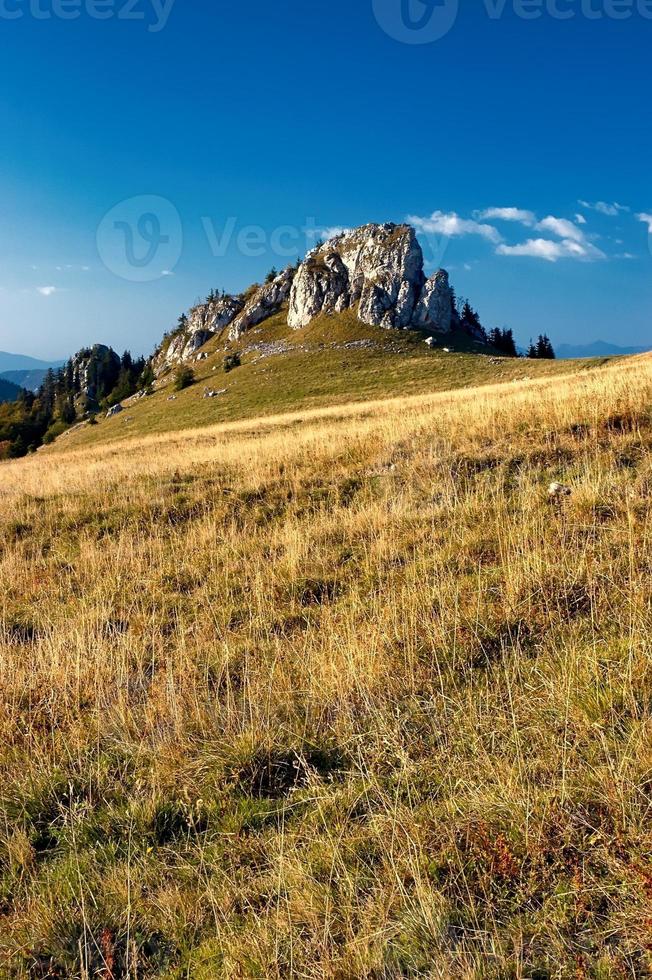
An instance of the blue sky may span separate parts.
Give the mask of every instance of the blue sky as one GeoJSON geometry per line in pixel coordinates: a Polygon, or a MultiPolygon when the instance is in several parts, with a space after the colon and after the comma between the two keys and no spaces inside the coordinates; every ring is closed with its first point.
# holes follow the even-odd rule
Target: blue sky
{"type": "Polygon", "coordinates": [[[184,0],[0,0],[0,348],[53,359],[95,340],[148,353],[181,312],[213,286],[235,292],[309,248],[319,230],[411,217],[419,228],[429,264],[447,266],[459,294],[470,298],[487,326],[511,326],[522,343],[544,330],[557,342],[581,342],[601,338],[625,344],[652,343],[652,206],[649,54],[652,37],[651,0],[348,0],[226,3],[184,0]]]}

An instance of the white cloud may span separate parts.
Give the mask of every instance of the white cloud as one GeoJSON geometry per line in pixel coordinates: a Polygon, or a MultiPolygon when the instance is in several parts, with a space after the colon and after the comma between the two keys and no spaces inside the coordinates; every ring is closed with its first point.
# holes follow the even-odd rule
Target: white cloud
{"type": "Polygon", "coordinates": [[[599,249],[587,242],[580,242],[570,239],[564,239],[560,241],[554,241],[540,238],[528,240],[524,243],[512,246],[503,244],[497,248],[497,254],[507,256],[522,256],[538,258],[551,262],[555,262],[564,258],[569,258],[587,261],[606,258],[605,254],[599,249]]]}
{"type": "Polygon", "coordinates": [[[577,224],[582,225],[586,225],[587,221],[584,215],[578,213],[578,214],[575,215],[575,220],[577,224]]]}
{"type": "Polygon", "coordinates": [[[496,244],[502,241],[502,237],[496,228],[488,224],[480,223],[475,220],[462,218],[455,213],[444,213],[436,210],[430,217],[409,216],[407,220],[423,233],[441,235],[448,238],[472,235],[477,235],[496,244]]]}
{"type": "Polygon", "coordinates": [[[612,203],[601,201],[591,203],[581,200],[578,203],[584,208],[595,211],[605,216],[616,217],[621,213],[630,211],[629,207],[620,205],[616,202],[612,203]]]}
{"type": "Polygon", "coordinates": [[[585,233],[572,222],[566,219],[554,217],[550,215],[538,223],[536,227],[539,231],[549,232],[563,239],[569,239],[578,242],[585,242],[585,233]]]}
{"type": "Polygon", "coordinates": [[[531,211],[514,207],[492,207],[480,212],[474,212],[475,217],[481,220],[498,220],[516,222],[521,223],[527,226],[533,226],[536,222],[536,215],[531,211]]]}
{"type": "Polygon", "coordinates": [[[639,221],[647,224],[649,233],[652,234],[652,214],[645,213],[641,213],[636,215],[637,219],[639,221]]]}
{"type": "Polygon", "coordinates": [[[165,269],[161,271],[161,276],[163,277],[167,277],[174,276],[174,272],[170,270],[166,269],[165,269]]]}
{"type": "Polygon", "coordinates": [[[56,286],[43,286],[41,287],[37,287],[37,292],[43,296],[48,297],[52,295],[58,291],[56,286]]]}
{"type": "Polygon", "coordinates": [[[493,207],[480,212],[475,212],[475,218],[482,220],[494,220],[516,222],[535,229],[538,231],[551,233],[563,239],[568,239],[578,242],[585,242],[585,235],[579,226],[587,223],[582,215],[577,216],[577,223],[550,215],[539,221],[535,213],[529,210],[515,207],[509,207],[503,208],[493,207]]]}

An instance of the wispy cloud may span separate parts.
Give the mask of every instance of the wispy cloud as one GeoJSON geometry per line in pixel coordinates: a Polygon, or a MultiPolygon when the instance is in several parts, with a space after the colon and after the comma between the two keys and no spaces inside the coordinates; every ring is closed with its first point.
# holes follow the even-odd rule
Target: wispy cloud
{"type": "Polygon", "coordinates": [[[41,295],[45,297],[49,297],[59,291],[58,290],[57,287],[51,285],[49,286],[45,286],[37,287],[37,292],[41,295]]]}
{"type": "Polygon", "coordinates": [[[625,213],[630,211],[629,207],[621,205],[616,202],[611,203],[600,201],[592,203],[582,200],[578,202],[585,209],[591,210],[606,216],[615,217],[621,213],[625,213]]]}
{"type": "Polygon", "coordinates": [[[586,237],[580,225],[586,224],[586,220],[579,215],[577,223],[550,215],[540,221],[533,211],[516,207],[493,207],[474,213],[474,217],[479,220],[492,220],[518,223],[541,232],[549,233],[564,239],[568,239],[579,242],[584,242],[586,237]]]}
{"type": "Polygon", "coordinates": [[[570,239],[577,242],[583,242],[585,239],[585,233],[575,224],[567,219],[559,218],[550,215],[537,223],[536,228],[540,231],[549,232],[563,239],[570,239]]]}
{"type": "Polygon", "coordinates": [[[174,272],[170,270],[166,269],[165,269],[161,271],[161,276],[164,277],[169,277],[174,276],[174,272]]]}
{"type": "Polygon", "coordinates": [[[587,242],[581,242],[571,239],[564,239],[557,241],[540,238],[538,239],[531,239],[523,243],[515,245],[500,244],[496,250],[497,254],[505,256],[518,256],[538,258],[552,263],[565,258],[587,261],[606,258],[605,254],[595,246],[587,242]]]}
{"type": "MultiPolygon", "coordinates": [[[[573,220],[551,214],[541,218],[532,210],[513,206],[502,206],[473,211],[472,218],[464,218],[454,212],[448,213],[437,211],[425,218],[411,216],[407,218],[420,232],[437,234],[446,237],[461,237],[467,235],[477,235],[494,244],[496,254],[504,256],[526,256],[552,262],[567,259],[588,262],[608,259],[607,254],[595,243],[599,236],[590,233],[587,219],[581,212],[574,215],[573,220]],[[503,235],[491,222],[503,222],[522,226],[538,233],[525,241],[510,243],[507,234],[503,235]]],[[[581,200],[581,205],[587,209],[614,216],[630,210],[624,206],[616,203],[597,202],[593,204],[581,200]]],[[[646,222],[652,235],[652,214],[637,214],[638,220],[646,222]]],[[[621,252],[616,258],[630,257],[630,253],[621,252]]]]}
{"type": "Polygon", "coordinates": [[[479,220],[496,220],[521,223],[527,226],[533,226],[536,222],[536,215],[531,211],[514,207],[493,207],[480,211],[474,212],[474,217],[479,220]]]}
{"type": "Polygon", "coordinates": [[[417,229],[426,234],[435,234],[450,238],[472,235],[479,236],[498,245],[503,240],[501,235],[497,229],[491,225],[474,220],[462,218],[456,212],[448,213],[436,211],[428,217],[409,216],[408,220],[417,229]]]}

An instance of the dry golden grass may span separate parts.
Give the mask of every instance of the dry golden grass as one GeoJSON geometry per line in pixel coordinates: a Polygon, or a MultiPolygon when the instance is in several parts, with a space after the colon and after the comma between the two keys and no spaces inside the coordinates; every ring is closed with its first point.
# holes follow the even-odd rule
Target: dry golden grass
{"type": "Polygon", "coordinates": [[[0,766],[0,976],[10,978],[395,978],[641,977],[650,975],[652,946],[651,531],[652,359],[644,356],[576,376],[246,421],[86,450],[49,452],[0,466],[0,766]],[[570,484],[575,493],[560,509],[546,502],[551,479],[570,484]]]}

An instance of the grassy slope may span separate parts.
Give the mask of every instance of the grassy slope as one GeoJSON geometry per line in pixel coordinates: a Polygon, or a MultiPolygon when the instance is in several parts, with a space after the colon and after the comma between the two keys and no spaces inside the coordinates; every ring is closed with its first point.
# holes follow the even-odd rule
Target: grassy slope
{"type": "Polygon", "coordinates": [[[248,424],[145,438],[123,453],[110,443],[85,452],[44,454],[0,466],[0,970],[2,977],[331,978],[644,977],[650,970],[652,704],[650,551],[652,522],[652,358],[642,358],[548,382],[433,396],[256,427],[248,424]],[[575,493],[559,512],[545,501],[552,478],[570,482],[575,493]]]}
{"type": "Polygon", "coordinates": [[[100,425],[75,431],[59,442],[59,448],[93,445],[102,442],[284,412],[308,410],[340,403],[422,393],[578,370],[578,362],[525,362],[474,354],[481,349],[462,336],[444,339],[439,346],[454,345],[455,354],[428,350],[420,334],[401,331],[388,331],[360,324],[352,311],[333,317],[320,317],[301,331],[288,331],[284,313],[276,316],[235,344],[212,339],[205,347],[210,359],[194,364],[198,384],[178,394],[173,402],[168,400],[173,391],[169,379],[153,397],[128,405],[125,413],[100,425]],[[242,368],[225,375],[221,367],[224,354],[235,350],[244,351],[242,368]],[[250,349],[259,345],[274,345],[283,352],[261,358],[261,350],[250,349]],[[227,389],[226,394],[214,399],[203,399],[204,388],[227,389]],[[345,348],[344,344],[370,342],[373,348],[345,348]]]}

